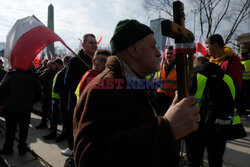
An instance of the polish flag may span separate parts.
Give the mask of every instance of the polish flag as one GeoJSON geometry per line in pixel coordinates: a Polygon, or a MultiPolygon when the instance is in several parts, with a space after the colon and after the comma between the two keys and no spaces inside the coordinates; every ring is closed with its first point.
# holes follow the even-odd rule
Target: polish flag
{"type": "Polygon", "coordinates": [[[175,39],[168,37],[166,37],[165,47],[164,48],[162,56],[162,63],[164,63],[165,59],[165,58],[164,54],[167,47],[172,45],[172,47],[175,43],[175,39]]]}
{"type": "Polygon", "coordinates": [[[195,57],[197,57],[204,56],[204,58],[207,54],[206,48],[205,45],[205,37],[201,34],[199,37],[199,38],[196,43],[196,52],[195,57]]]}
{"type": "Polygon", "coordinates": [[[8,59],[11,64],[12,68],[19,68],[25,70],[27,70],[34,59],[43,48],[56,41],[60,41],[63,45],[71,51],[72,51],[57,34],[47,27],[39,20],[33,15],[34,16],[29,16],[22,19],[16,21],[16,22],[8,34],[6,38],[6,43],[4,56],[8,59]]]}
{"type": "Polygon", "coordinates": [[[172,45],[172,47],[175,43],[175,39],[168,37],[166,37],[166,41],[164,49],[164,52],[168,46],[172,45]]]}

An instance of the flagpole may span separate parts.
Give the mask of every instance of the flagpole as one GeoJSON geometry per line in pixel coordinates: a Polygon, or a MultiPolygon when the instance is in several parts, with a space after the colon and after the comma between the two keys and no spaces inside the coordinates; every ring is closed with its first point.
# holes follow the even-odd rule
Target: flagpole
{"type": "MultiPolygon", "coordinates": [[[[85,62],[79,55],[74,52],[71,48],[67,47],[79,60],[80,58],[80,62],[81,61],[90,69],[92,69],[90,65],[85,62]]],[[[66,46],[67,46],[67,45],[66,44],[66,46]]]]}

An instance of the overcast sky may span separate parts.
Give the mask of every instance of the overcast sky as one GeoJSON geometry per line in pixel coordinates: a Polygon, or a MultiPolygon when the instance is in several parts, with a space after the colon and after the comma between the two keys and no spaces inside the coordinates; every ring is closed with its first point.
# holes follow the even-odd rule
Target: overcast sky
{"type": "Polygon", "coordinates": [[[101,45],[105,47],[107,46],[112,35],[115,27],[119,20],[124,19],[136,19],[141,22],[145,24],[149,25],[149,19],[147,19],[146,13],[142,6],[142,0],[0,0],[0,42],[5,42],[7,34],[17,20],[28,16],[34,15],[39,19],[47,26],[47,19],[48,7],[51,3],[54,7],[54,31],[74,50],[79,46],[79,42],[78,38],[82,38],[83,34],[88,33],[92,33],[96,35],[98,41],[101,35],[103,38],[101,45]]]}
{"type": "MultiPolygon", "coordinates": [[[[150,20],[142,5],[143,0],[0,0],[0,42],[5,42],[7,34],[17,20],[29,16],[34,15],[46,25],[47,25],[47,19],[48,7],[51,3],[54,7],[54,30],[74,51],[79,45],[79,38],[82,38],[83,34],[88,33],[92,33],[96,35],[98,41],[101,35],[103,39],[100,46],[104,47],[108,46],[110,38],[111,38],[115,27],[119,20],[126,19],[135,19],[149,26],[150,20]]],[[[192,31],[194,30],[193,18],[194,14],[189,12],[188,6],[187,2],[185,7],[186,19],[186,27],[192,31]]],[[[159,16],[149,16],[153,19],[157,18],[159,16]]],[[[196,32],[196,39],[199,34],[199,32],[196,32]]],[[[196,31],[199,29],[196,25],[196,31]]],[[[198,16],[196,18],[198,21],[198,16]]]]}

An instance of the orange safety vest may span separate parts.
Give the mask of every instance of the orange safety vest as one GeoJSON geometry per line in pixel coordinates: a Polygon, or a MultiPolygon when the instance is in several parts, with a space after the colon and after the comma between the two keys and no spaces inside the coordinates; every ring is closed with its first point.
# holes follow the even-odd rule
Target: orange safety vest
{"type": "Polygon", "coordinates": [[[160,77],[163,81],[163,86],[162,88],[158,88],[157,87],[156,92],[161,93],[165,93],[165,95],[169,96],[174,98],[175,94],[175,92],[177,89],[177,81],[176,68],[175,68],[169,72],[168,76],[166,76],[166,72],[163,64],[162,66],[160,76],[160,77]]]}

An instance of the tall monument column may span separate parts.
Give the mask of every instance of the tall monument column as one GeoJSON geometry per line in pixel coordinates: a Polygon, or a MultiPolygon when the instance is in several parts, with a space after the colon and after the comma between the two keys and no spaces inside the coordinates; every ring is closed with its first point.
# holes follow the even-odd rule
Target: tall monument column
{"type": "MultiPolygon", "coordinates": [[[[51,29],[53,32],[54,30],[54,8],[52,4],[51,3],[48,7],[48,18],[47,27],[51,29]]],[[[47,48],[47,54],[49,59],[51,59],[51,57],[52,55],[54,59],[55,58],[54,43],[50,44],[47,48]]]]}

